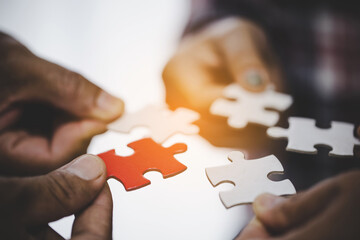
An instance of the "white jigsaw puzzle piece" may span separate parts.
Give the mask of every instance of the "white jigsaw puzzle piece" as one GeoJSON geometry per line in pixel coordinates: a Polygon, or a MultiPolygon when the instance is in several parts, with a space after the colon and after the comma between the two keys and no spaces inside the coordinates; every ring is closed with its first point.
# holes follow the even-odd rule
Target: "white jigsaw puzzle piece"
{"type": "Polygon", "coordinates": [[[279,111],[285,111],[292,103],[292,97],[286,94],[276,92],[270,87],[266,90],[264,92],[258,93],[249,92],[245,90],[237,84],[231,84],[224,89],[224,96],[235,100],[218,99],[211,105],[210,112],[213,114],[228,117],[228,125],[234,128],[244,128],[249,122],[267,126],[273,126],[279,121],[279,113],[274,111],[267,110],[266,108],[272,108],[279,111]]]}
{"type": "Polygon", "coordinates": [[[130,132],[133,128],[140,127],[145,127],[149,128],[150,132],[150,136],[157,142],[161,143],[171,136],[177,133],[190,134],[197,134],[199,130],[198,126],[191,124],[193,122],[199,119],[200,115],[198,113],[188,109],[183,108],[179,108],[174,111],[172,111],[164,107],[158,106],[150,105],[137,112],[133,113],[126,113],[121,117],[108,125],[108,129],[115,131],[126,133],[130,132]]]}
{"type": "Polygon", "coordinates": [[[277,138],[287,138],[288,142],[286,150],[296,152],[312,154],[316,154],[317,152],[316,145],[330,146],[332,149],[329,153],[330,156],[353,156],[354,145],[360,145],[360,141],[354,137],[353,133],[354,129],[354,125],[349,123],[333,121],[331,123],[331,128],[325,129],[318,128],[314,119],[303,118],[299,117],[289,117],[289,128],[287,129],[276,127],[268,128],[267,133],[270,137],[277,138]]]}
{"type": "Polygon", "coordinates": [[[235,151],[230,153],[228,157],[233,163],[228,165],[209,168],[206,169],[206,173],[212,185],[215,186],[221,183],[230,182],[236,186],[230,191],[220,192],[220,197],[226,208],[229,208],[236,205],[246,203],[251,203],[259,194],[267,192],[277,195],[286,195],[295,194],[296,191],[292,183],[287,179],[280,181],[273,181],[268,178],[269,173],[283,172],[284,170],[279,160],[273,155],[267,156],[259,159],[249,160],[245,160],[243,152],[235,151]]]}

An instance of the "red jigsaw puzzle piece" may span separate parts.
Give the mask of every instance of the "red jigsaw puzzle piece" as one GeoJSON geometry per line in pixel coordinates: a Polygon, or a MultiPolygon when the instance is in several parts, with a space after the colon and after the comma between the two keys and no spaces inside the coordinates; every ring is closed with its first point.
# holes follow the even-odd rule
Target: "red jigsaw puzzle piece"
{"type": "Polygon", "coordinates": [[[135,152],[133,155],[124,157],[116,155],[115,149],[97,155],[105,162],[107,169],[107,174],[108,178],[113,177],[122,182],[127,191],[140,188],[150,184],[149,180],[143,177],[143,174],[149,171],[155,170],[161,172],[164,178],[171,177],[184,171],[188,168],[176,160],[173,155],[179,153],[185,152],[187,148],[186,144],[180,143],[175,144],[167,148],[165,148],[161,145],[155,142],[150,138],[145,138],[128,144],[135,152]]]}

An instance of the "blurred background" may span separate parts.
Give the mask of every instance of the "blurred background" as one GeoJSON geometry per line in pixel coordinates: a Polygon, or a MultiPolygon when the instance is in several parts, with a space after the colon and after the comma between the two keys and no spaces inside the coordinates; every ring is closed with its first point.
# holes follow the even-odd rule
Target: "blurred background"
{"type": "Polygon", "coordinates": [[[86,0],[75,1],[67,0],[63,1],[31,0],[0,0],[0,30],[12,35],[39,56],[82,74],[96,84],[113,94],[126,100],[127,109],[139,108],[143,103],[157,103],[164,100],[164,93],[161,78],[162,69],[176,48],[189,14],[190,8],[190,0],[130,1],[104,0],[106,1],[86,0]]]}
{"type": "MultiPolygon", "coordinates": [[[[0,0],[0,30],[15,37],[37,55],[81,74],[102,88],[125,101],[127,111],[133,112],[149,104],[165,104],[165,91],[161,77],[163,68],[176,49],[190,14],[191,0],[128,1],[122,0],[79,0],[75,1],[67,0],[58,1],[40,0],[0,0]]],[[[359,155],[359,147],[355,152],[356,157],[341,159],[328,156],[328,148],[320,148],[318,155],[306,155],[284,151],[287,140],[272,141],[265,135],[266,127],[252,124],[244,130],[233,130],[227,124],[225,118],[211,116],[203,117],[199,122],[201,136],[174,136],[165,145],[183,141],[188,144],[190,150],[177,158],[183,163],[188,166],[188,170],[176,177],[164,181],[159,173],[146,173],[152,182],[151,186],[127,193],[120,182],[109,180],[114,199],[114,238],[129,239],[138,238],[176,239],[232,239],[253,216],[249,206],[238,206],[226,210],[218,197],[219,190],[232,189],[230,185],[213,188],[205,176],[204,167],[226,164],[229,151],[240,148],[251,159],[273,154],[277,156],[285,167],[285,176],[275,176],[274,179],[290,178],[297,190],[307,189],[322,180],[353,168],[360,168],[359,155]]],[[[286,112],[282,114],[278,125],[286,127],[288,115],[316,118],[320,127],[329,127],[331,120],[346,121],[359,124],[358,102],[340,104],[336,102],[325,107],[312,98],[308,98],[304,95],[305,87],[295,99],[294,105],[286,112]]],[[[116,147],[118,154],[129,154],[129,149],[119,148],[136,139],[144,133],[140,130],[127,135],[111,132],[95,137],[87,152],[96,154],[116,147]]],[[[72,219],[71,217],[51,225],[65,237],[70,235],[72,219]]],[[[325,75],[325,85],[332,79],[325,75]]],[[[320,29],[327,30],[321,24],[320,29]]]]}

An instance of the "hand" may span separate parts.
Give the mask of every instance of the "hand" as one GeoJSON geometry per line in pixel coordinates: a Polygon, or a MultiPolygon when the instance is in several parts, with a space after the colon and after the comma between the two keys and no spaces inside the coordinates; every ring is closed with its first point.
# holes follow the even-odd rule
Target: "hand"
{"type": "Polygon", "coordinates": [[[85,152],[91,137],[106,130],[106,123],[115,119],[120,116],[123,110],[123,102],[107,93],[78,74],[67,70],[57,65],[44,60],[34,55],[26,48],[8,35],[0,33],[0,175],[30,175],[46,173],[63,165],[76,156],[85,152]]]}
{"type": "Polygon", "coordinates": [[[326,239],[360,239],[360,230],[359,226],[360,218],[360,171],[356,170],[322,182],[309,190],[291,197],[288,199],[267,194],[260,195],[253,203],[253,208],[256,216],[242,232],[236,240],[249,239],[279,239],[294,240],[311,239],[315,240],[326,239]]]}
{"type": "Polygon", "coordinates": [[[48,223],[69,215],[75,213],[75,220],[73,225],[72,234],[72,239],[111,239],[112,229],[112,200],[110,191],[106,183],[106,169],[102,160],[96,156],[88,155],[83,155],[74,160],[61,168],[42,176],[17,178],[5,177],[7,178],[0,178],[0,190],[1,194],[0,203],[0,230],[2,238],[7,239],[62,239],[58,234],[47,225],[48,223]]]}
{"type": "Polygon", "coordinates": [[[163,73],[163,77],[167,93],[166,98],[170,106],[174,107],[185,106],[200,111],[208,111],[210,105],[217,98],[222,96],[223,87],[233,82],[237,82],[247,90],[256,92],[264,90],[270,82],[279,85],[280,75],[277,62],[267,41],[264,32],[254,24],[244,20],[233,18],[229,18],[216,22],[199,32],[185,37],[181,43],[177,52],[168,63],[165,68],[163,73]]]}

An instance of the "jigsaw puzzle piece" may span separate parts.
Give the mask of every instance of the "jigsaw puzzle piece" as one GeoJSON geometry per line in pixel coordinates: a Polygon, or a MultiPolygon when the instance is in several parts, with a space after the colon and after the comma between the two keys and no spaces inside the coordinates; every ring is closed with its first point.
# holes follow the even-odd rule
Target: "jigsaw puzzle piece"
{"type": "Polygon", "coordinates": [[[236,102],[227,100],[225,99],[218,99],[214,101],[214,102],[211,106],[210,110],[213,114],[221,116],[226,117],[230,116],[227,121],[229,126],[233,127],[234,128],[242,128],[246,126],[248,122],[246,118],[241,114],[243,114],[243,110],[238,107],[236,102]]]}
{"type": "Polygon", "coordinates": [[[235,171],[233,165],[226,165],[224,166],[214,167],[206,168],[206,174],[209,180],[213,186],[216,186],[222,183],[226,183],[226,182],[230,183],[235,184],[231,179],[233,179],[236,177],[233,177],[241,174],[240,172],[239,174],[236,168],[235,171]]]}
{"type": "Polygon", "coordinates": [[[151,134],[154,140],[158,142],[164,142],[168,138],[173,135],[177,133],[181,133],[190,135],[193,134],[197,134],[199,131],[199,127],[191,123],[199,119],[201,117],[198,113],[188,109],[182,108],[178,108],[173,112],[168,109],[163,117],[153,121],[151,125],[149,125],[152,132],[151,134]]]}
{"type": "Polygon", "coordinates": [[[150,137],[146,139],[141,139],[144,141],[138,141],[128,144],[128,146],[135,150],[137,158],[141,159],[141,165],[146,165],[146,168],[143,173],[154,170],[158,171],[162,174],[164,178],[170,177],[175,175],[186,170],[188,168],[176,160],[173,155],[179,153],[186,152],[187,148],[186,144],[180,143],[175,144],[167,148],[165,148],[151,140],[150,137]],[[166,161],[155,161],[158,159],[166,159],[166,161]]]}
{"type": "Polygon", "coordinates": [[[269,86],[265,91],[261,92],[250,92],[244,89],[237,84],[231,84],[224,89],[224,96],[231,99],[238,100],[242,101],[248,105],[258,106],[262,108],[271,108],[275,109],[279,111],[284,111],[292,104],[293,100],[291,96],[287,94],[280,93],[275,91],[273,86],[269,86]]]}
{"type": "Polygon", "coordinates": [[[160,106],[150,105],[146,107],[137,112],[133,113],[129,113],[127,112],[124,114],[119,118],[107,126],[109,130],[117,131],[120,132],[129,133],[134,127],[139,126],[146,126],[146,123],[144,123],[144,119],[146,119],[150,116],[155,113],[158,113],[162,111],[162,109],[160,106]]]}
{"type": "Polygon", "coordinates": [[[185,108],[179,108],[177,109],[176,109],[173,115],[174,120],[174,124],[172,125],[179,126],[179,130],[181,127],[181,132],[188,135],[197,134],[199,131],[199,127],[193,124],[188,124],[194,122],[200,118],[200,114],[196,112],[185,108]]]}
{"type": "Polygon", "coordinates": [[[177,108],[174,112],[164,107],[159,106],[150,105],[134,113],[126,113],[121,117],[112,123],[108,124],[108,129],[115,131],[127,133],[131,131],[133,128],[140,127],[148,127],[150,135],[155,141],[160,143],[164,141],[171,136],[177,133],[192,134],[196,134],[199,132],[199,128],[191,123],[195,121],[201,116],[198,113],[188,109],[182,108],[177,108]]]}
{"type": "Polygon", "coordinates": [[[245,160],[243,153],[236,151],[229,153],[229,160],[233,162],[231,164],[223,166],[208,168],[206,169],[206,173],[212,185],[215,186],[222,183],[227,182],[233,183],[235,186],[231,191],[224,191],[219,193],[221,200],[227,209],[228,208],[240,204],[249,203],[253,202],[256,197],[260,194],[266,192],[272,193],[276,195],[287,195],[296,193],[296,191],[290,180],[272,181],[266,177],[271,173],[275,173],[283,172],[283,167],[277,158],[273,155],[258,159],[252,160],[245,160]]]}
{"type": "Polygon", "coordinates": [[[185,152],[187,148],[186,144],[178,143],[166,148],[155,142],[150,138],[145,138],[128,144],[128,146],[134,150],[134,154],[130,156],[125,156],[125,157],[116,155],[115,150],[111,150],[107,152],[99,154],[98,156],[103,159],[107,167],[108,178],[112,177],[122,182],[127,191],[137,189],[150,184],[150,181],[142,175],[149,171],[158,171],[166,178],[176,175],[186,170],[188,168],[176,160],[173,155],[179,153],[185,152]]]}
{"type": "Polygon", "coordinates": [[[241,105],[239,105],[235,102],[224,99],[217,99],[212,105],[210,110],[213,114],[225,117],[228,117],[228,125],[234,128],[238,129],[246,127],[249,122],[251,122],[266,126],[271,126],[275,125],[278,121],[279,117],[277,113],[270,111],[264,111],[263,109],[251,108],[246,108],[241,105]]]}
{"type": "Polygon", "coordinates": [[[271,91],[267,91],[263,94],[265,94],[264,99],[266,99],[266,107],[269,108],[275,109],[279,111],[283,111],[290,107],[292,105],[293,101],[292,97],[289,95],[273,91],[272,89],[271,91]]]}
{"type": "Polygon", "coordinates": [[[288,151],[311,154],[316,154],[317,150],[314,146],[324,146],[329,147],[332,149],[329,153],[330,156],[352,156],[354,147],[356,145],[360,145],[360,141],[354,137],[353,133],[354,129],[354,125],[348,123],[332,121],[331,128],[325,129],[317,128],[315,120],[306,118],[294,117],[289,117],[289,128],[285,129],[277,127],[268,128],[267,133],[270,137],[277,138],[288,138],[288,143],[286,149],[288,151]]]}
{"type": "Polygon", "coordinates": [[[116,155],[115,150],[111,150],[97,155],[104,161],[107,168],[107,177],[109,178],[113,177],[122,183],[127,191],[137,189],[145,186],[150,184],[149,180],[143,177],[143,175],[139,170],[137,165],[131,162],[125,157],[121,157],[116,155]]]}
{"type": "Polygon", "coordinates": [[[220,98],[216,100],[215,100],[211,106],[210,109],[211,113],[221,116],[227,117],[228,116],[234,112],[236,111],[236,102],[220,98]]]}
{"type": "Polygon", "coordinates": [[[279,114],[275,112],[271,111],[263,110],[253,109],[254,114],[250,114],[248,120],[250,122],[258,124],[265,126],[272,126],[276,124],[279,120],[279,114]],[[256,111],[258,112],[255,112],[256,111]]]}
{"type": "Polygon", "coordinates": [[[222,202],[226,208],[230,208],[237,205],[241,204],[245,204],[252,203],[256,198],[258,196],[262,193],[270,193],[278,196],[285,195],[291,195],[296,193],[296,191],[290,180],[286,179],[278,182],[267,182],[262,185],[262,192],[258,191],[248,191],[246,192],[240,188],[236,188],[232,191],[228,191],[220,192],[219,194],[222,202]]]}
{"type": "Polygon", "coordinates": [[[333,121],[331,124],[331,128],[332,130],[328,137],[330,140],[332,149],[329,153],[330,156],[352,156],[353,154],[354,149],[354,145],[360,145],[360,140],[354,137],[353,133],[354,131],[354,125],[349,123],[333,121]],[[347,135],[343,133],[345,133],[350,133],[347,135]]]}
{"type": "Polygon", "coordinates": [[[313,143],[308,141],[304,141],[300,142],[295,139],[291,138],[289,138],[289,136],[296,135],[300,138],[305,139],[309,136],[305,136],[312,133],[305,131],[304,132],[302,128],[296,128],[291,130],[278,127],[274,127],[267,129],[267,133],[270,137],[275,138],[286,138],[288,139],[288,143],[285,150],[290,151],[302,153],[305,152],[311,154],[315,154],[317,153],[317,149],[315,148],[313,143]]]}
{"type": "Polygon", "coordinates": [[[275,125],[279,119],[279,113],[266,109],[268,108],[272,108],[279,111],[285,111],[292,103],[292,98],[288,95],[276,92],[269,88],[265,92],[257,93],[249,92],[243,89],[237,84],[231,84],[224,89],[224,96],[234,101],[220,98],[214,101],[210,108],[210,113],[221,116],[228,117],[228,125],[235,128],[244,128],[249,122],[269,126],[275,125]]]}

